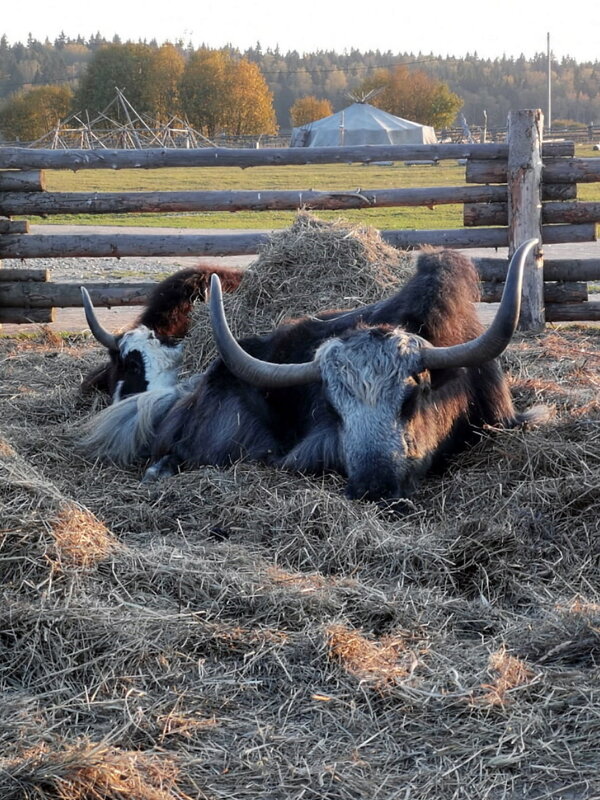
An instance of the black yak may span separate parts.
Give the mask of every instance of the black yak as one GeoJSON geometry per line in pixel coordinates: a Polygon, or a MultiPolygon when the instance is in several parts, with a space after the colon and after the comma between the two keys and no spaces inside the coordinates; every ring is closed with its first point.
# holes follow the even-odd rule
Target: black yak
{"type": "Polygon", "coordinates": [[[239,285],[244,272],[236,269],[199,266],[179,271],[159,283],[152,292],[144,310],[129,330],[119,334],[113,334],[105,330],[97,319],[92,302],[85,287],[80,287],[88,326],[96,339],[107,348],[110,360],[84,377],[81,388],[84,392],[94,389],[107,393],[115,402],[132,394],[158,388],[171,388],[176,384],[182,357],[183,339],[189,330],[191,309],[196,300],[205,301],[211,274],[218,274],[221,278],[225,291],[234,291],[239,285]]]}
{"type": "Polygon", "coordinates": [[[255,460],[310,474],[331,471],[345,475],[349,497],[391,501],[408,497],[426,471],[444,466],[449,456],[464,448],[487,426],[509,427],[545,419],[545,408],[515,413],[507,381],[496,359],[508,345],[518,322],[524,260],[537,240],[529,240],[517,250],[511,262],[502,301],[492,325],[484,332],[473,304],[479,297],[479,279],[470,259],[451,249],[420,254],[415,275],[392,297],[352,311],[331,311],[283,324],[268,335],[244,338],[239,344],[232,336],[225,320],[218,278],[213,276],[210,300],[212,327],[220,355],[203,374],[184,386],[130,398],[102,412],[91,424],[85,445],[91,455],[109,457],[123,464],[150,455],[146,481],[171,474],[180,467],[206,465],[226,466],[239,459],[255,460]]]}

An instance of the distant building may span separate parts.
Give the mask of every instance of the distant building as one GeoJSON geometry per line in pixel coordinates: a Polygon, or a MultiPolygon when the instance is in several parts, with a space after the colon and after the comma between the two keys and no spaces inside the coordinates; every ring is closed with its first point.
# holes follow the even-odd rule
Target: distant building
{"type": "Polygon", "coordinates": [[[315,147],[393,144],[433,144],[437,141],[434,129],[393,115],[366,103],[357,102],[337,113],[293,129],[291,140],[291,147],[315,147]]]}

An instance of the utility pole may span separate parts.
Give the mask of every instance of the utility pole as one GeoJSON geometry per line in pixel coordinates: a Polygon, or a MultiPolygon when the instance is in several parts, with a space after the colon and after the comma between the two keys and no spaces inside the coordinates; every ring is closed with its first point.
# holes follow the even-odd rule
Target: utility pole
{"type": "Polygon", "coordinates": [[[547,88],[548,92],[547,103],[547,117],[546,121],[547,129],[551,131],[552,123],[551,92],[551,60],[550,37],[549,31],[547,34],[547,88]]]}

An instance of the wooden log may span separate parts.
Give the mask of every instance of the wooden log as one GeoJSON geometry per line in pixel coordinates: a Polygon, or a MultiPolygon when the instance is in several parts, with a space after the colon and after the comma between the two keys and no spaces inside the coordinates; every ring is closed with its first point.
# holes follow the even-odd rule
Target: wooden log
{"type": "MultiPolygon", "coordinates": [[[[556,282],[558,283],[544,282],[544,303],[574,303],[588,300],[587,284],[584,282],[556,282]]],[[[483,281],[481,285],[481,301],[493,303],[500,301],[504,287],[504,283],[496,282],[487,282],[483,281]]]]}
{"type": "Polygon", "coordinates": [[[46,190],[46,182],[45,173],[39,170],[33,171],[11,170],[2,170],[0,173],[0,192],[41,192],[46,190]]]}
{"type": "Polygon", "coordinates": [[[577,225],[542,225],[542,240],[544,244],[591,242],[596,241],[596,225],[592,223],[577,225]]]}
{"type": "MultiPolygon", "coordinates": [[[[259,166],[390,161],[464,159],[507,159],[508,144],[462,144],[409,145],[366,145],[349,147],[291,148],[266,148],[262,149],[209,147],[200,149],[152,148],[133,150],[110,149],[87,150],[60,150],[11,147],[0,148],[0,169],[113,169],[177,167],[234,166],[245,168],[259,166]]],[[[574,146],[569,142],[546,143],[544,151],[553,156],[572,155],[574,146]]]]}
{"type": "MultiPolygon", "coordinates": [[[[600,281],[600,259],[549,259],[544,261],[544,281],[600,281]]],[[[507,270],[508,261],[503,258],[473,258],[474,263],[482,281],[504,281],[507,270]]]]}
{"type": "Polygon", "coordinates": [[[463,208],[463,223],[465,227],[496,226],[506,226],[508,223],[508,202],[502,202],[500,203],[466,203],[463,208]]]}
{"type": "Polygon", "coordinates": [[[19,324],[42,323],[51,323],[55,321],[55,314],[54,309],[48,308],[12,308],[0,308],[0,324],[19,324]]]}
{"type": "Polygon", "coordinates": [[[548,224],[565,223],[573,224],[594,223],[600,222],[600,202],[550,202],[542,204],[542,221],[548,224]]]}
{"type": "Polygon", "coordinates": [[[137,256],[145,257],[164,256],[222,256],[255,254],[261,246],[267,243],[270,234],[264,232],[214,235],[178,234],[175,228],[173,234],[78,234],[74,235],[56,234],[30,234],[26,236],[8,235],[0,237],[0,258],[17,258],[112,257],[137,256]]]}
{"type": "Polygon", "coordinates": [[[538,244],[527,257],[524,271],[519,329],[527,331],[541,331],[545,327],[541,211],[541,182],[542,170],[541,147],[543,127],[543,115],[540,109],[512,112],[509,116],[509,149],[507,179],[508,191],[508,224],[509,258],[525,240],[538,239],[538,244]]]}
{"type": "Polygon", "coordinates": [[[29,222],[26,220],[14,220],[0,219],[0,234],[7,234],[12,233],[16,234],[21,233],[28,233],[29,229],[29,222]]]}
{"type": "Polygon", "coordinates": [[[546,317],[547,321],[579,322],[596,322],[600,321],[600,302],[590,301],[576,304],[549,304],[546,309],[546,317]]]}
{"type": "MultiPolygon", "coordinates": [[[[85,257],[98,258],[109,257],[224,256],[256,254],[269,240],[269,233],[263,232],[228,234],[178,234],[174,228],[174,234],[46,234],[8,235],[0,237],[0,258],[52,258],[85,257]]],[[[407,230],[381,230],[382,239],[400,249],[409,249],[425,245],[461,248],[502,247],[508,245],[508,233],[506,228],[479,228],[475,229],[407,230]]],[[[549,243],[595,241],[595,225],[587,225],[543,226],[543,241],[549,243]]]]}
{"type": "Polygon", "coordinates": [[[12,282],[19,281],[33,281],[37,282],[50,280],[51,271],[44,269],[16,268],[9,268],[1,269],[0,267],[0,282],[4,282],[8,281],[12,282]]]}
{"type": "Polygon", "coordinates": [[[564,201],[577,199],[577,184],[575,183],[552,184],[542,182],[542,201],[564,201]]]}
{"type": "Polygon", "coordinates": [[[55,214],[101,214],[129,212],[145,213],[164,212],[267,210],[294,210],[301,207],[316,209],[338,209],[407,206],[429,206],[470,202],[481,203],[506,200],[506,190],[499,186],[452,186],[442,187],[403,189],[363,189],[343,191],[318,191],[310,190],[288,191],[263,190],[259,191],[155,192],[117,193],[56,193],[24,194],[10,193],[0,194],[0,214],[38,214],[43,216],[55,214]]]}
{"type": "MultiPolygon", "coordinates": [[[[542,204],[542,222],[546,224],[580,224],[590,222],[600,222],[600,202],[551,202],[542,204]]],[[[465,203],[463,213],[464,225],[468,227],[506,225],[508,221],[508,205],[504,203],[465,203]]]]}
{"type": "MultiPolygon", "coordinates": [[[[543,181],[550,184],[600,182],[600,158],[591,158],[587,159],[577,158],[545,162],[543,170],[543,181]]],[[[466,171],[466,182],[490,184],[505,183],[507,179],[507,166],[505,162],[497,160],[468,160],[466,171]]]]}
{"type": "Polygon", "coordinates": [[[149,295],[157,283],[147,282],[119,284],[114,282],[106,283],[90,283],[84,281],[80,283],[54,282],[41,283],[31,282],[0,282],[0,307],[46,308],[51,307],[82,307],[80,286],[85,285],[94,303],[103,307],[142,305],[147,301],[149,295]]]}

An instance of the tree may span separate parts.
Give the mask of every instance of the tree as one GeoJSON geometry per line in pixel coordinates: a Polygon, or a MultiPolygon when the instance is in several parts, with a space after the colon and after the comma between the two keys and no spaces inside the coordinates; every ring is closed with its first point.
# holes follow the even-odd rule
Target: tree
{"type": "Polygon", "coordinates": [[[182,107],[189,121],[203,133],[210,137],[214,136],[219,130],[222,117],[221,97],[225,88],[225,74],[226,56],[224,51],[201,48],[191,54],[186,64],[181,81],[180,92],[182,107]]]}
{"type": "Polygon", "coordinates": [[[301,97],[294,103],[290,109],[290,114],[292,125],[296,127],[301,126],[322,118],[333,114],[333,109],[329,100],[322,99],[312,96],[301,97]]]}
{"type": "Polygon", "coordinates": [[[147,78],[144,89],[145,93],[144,105],[151,110],[152,115],[161,122],[167,122],[170,117],[181,112],[179,88],[185,65],[185,60],[181,52],[169,42],[152,51],[148,69],[147,78]]]}
{"type": "Polygon", "coordinates": [[[273,103],[273,96],[266,83],[258,66],[247,59],[243,58],[238,60],[231,59],[227,65],[225,78],[227,86],[223,119],[224,130],[233,135],[246,135],[273,134],[277,132],[277,127],[273,103]]]}
{"type": "Polygon", "coordinates": [[[397,66],[392,70],[382,69],[377,71],[360,85],[359,91],[364,94],[377,88],[380,92],[372,99],[372,104],[390,113],[426,125],[430,125],[439,128],[452,125],[463,103],[460,97],[452,92],[446,84],[430,77],[422,71],[411,71],[405,66],[397,66]]]}
{"type": "Polygon", "coordinates": [[[237,58],[228,50],[213,50],[203,47],[192,53],[187,63],[182,77],[180,90],[182,107],[190,122],[210,138],[221,132],[235,135],[273,133],[277,130],[273,105],[272,95],[257,65],[244,58],[237,58]]]}
{"type": "Polygon", "coordinates": [[[82,110],[87,110],[92,116],[103,110],[114,100],[116,88],[121,89],[134,108],[140,113],[153,111],[147,106],[147,87],[153,50],[146,45],[128,43],[103,45],[96,50],[80,83],[76,96],[75,105],[82,110]]]}
{"type": "Polygon", "coordinates": [[[56,126],[58,122],[68,114],[71,108],[73,97],[73,91],[67,86],[49,86],[34,87],[28,91],[21,91],[12,95],[0,113],[0,128],[5,138],[21,141],[32,141],[39,138],[56,126]]]}

